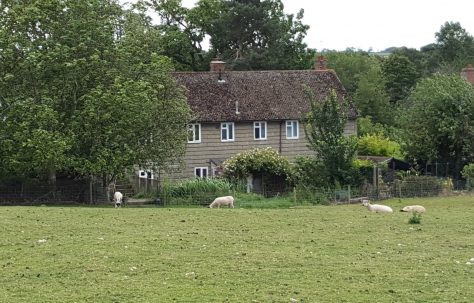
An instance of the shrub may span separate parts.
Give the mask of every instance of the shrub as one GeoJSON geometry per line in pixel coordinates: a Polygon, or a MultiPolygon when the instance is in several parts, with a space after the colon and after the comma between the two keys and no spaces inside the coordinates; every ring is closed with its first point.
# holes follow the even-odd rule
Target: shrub
{"type": "Polygon", "coordinates": [[[462,173],[462,176],[467,179],[467,183],[466,186],[468,190],[473,190],[474,188],[474,163],[470,163],[472,164],[465,165],[461,173],[462,173]]]}
{"type": "Polygon", "coordinates": [[[284,177],[289,180],[291,171],[290,168],[290,164],[288,160],[270,147],[265,148],[257,148],[239,153],[223,162],[225,176],[230,179],[241,179],[245,178],[250,174],[258,173],[284,177]]]}
{"type": "Polygon", "coordinates": [[[421,224],[421,214],[419,213],[413,213],[412,217],[410,217],[408,223],[411,224],[421,224]]]}
{"type": "Polygon", "coordinates": [[[368,134],[358,138],[357,147],[358,153],[361,155],[383,156],[401,158],[404,156],[402,156],[400,144],[385,137],[381,134],[368,134]]]}

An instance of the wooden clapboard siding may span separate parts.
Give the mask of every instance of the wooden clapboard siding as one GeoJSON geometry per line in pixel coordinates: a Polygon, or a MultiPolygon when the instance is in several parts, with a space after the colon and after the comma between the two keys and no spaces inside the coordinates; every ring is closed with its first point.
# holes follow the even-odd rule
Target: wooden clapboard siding
{"type": "MultiPolygon", "coordinates": [[[[201,123],[201,143],[188,143],[186,153],[184,160],[185,165],[181,172],[177,172],[165,174],[166,178],[177,179],[194,177],[194,167],[208,167],[209,176],[212,176],[210,160],[221,162],[240,152],[256,148],[271,147],[293,162],[297,156],[309,155],[314,154],[308,147],[303,125],[299,123],[299,139],[286,139],[286,126],[285,121],[267,121],[267,140],[254,140],[254,135],[253,122],[238,122],[234,123],[235,133],[235,140],[231,142],[222,142],[220,136],[220,123],[201,123]]],[[[344,131],[346,135],[350,135],[355,134],[356,126],[355,121],[349,120],[344,131]]]]}

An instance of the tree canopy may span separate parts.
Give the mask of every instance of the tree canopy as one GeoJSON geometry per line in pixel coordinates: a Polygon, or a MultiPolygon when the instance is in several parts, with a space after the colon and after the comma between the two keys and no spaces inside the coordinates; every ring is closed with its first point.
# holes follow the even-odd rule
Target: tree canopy
{"type": "Polygon", "coordinates": [[[85,175],[114,176],[137,164],[162,166],[177,161],[184,152],[186,137],[186,122],[189,116],[189,108],[183,95],[169,75],[172,68],[169,60],[153,52],[153,37],[144,41],[147,26],[146,19],[135,13],[123,10],[116,1],[91,0],[87,1],[57,0],[22,2],[5,0],[0,5],[0,107],[3,118],[0,129],[2,164],[0,168],[1,173],[23,172],[27,173],[62,170],[70,170],[85,175]]]}
{"type": "Polygon", "coordinates": [[[435,160],[455,163],[457,174],[462,168],[462,162],[472,160],[473,155],[474,129],[474,86],[458,76],[437,75],[422,80],[415,88],[409,98],[405,112],[401,117],[401,126],[405,130],[406,150],[411,159],[424,161],[435,160]]]}

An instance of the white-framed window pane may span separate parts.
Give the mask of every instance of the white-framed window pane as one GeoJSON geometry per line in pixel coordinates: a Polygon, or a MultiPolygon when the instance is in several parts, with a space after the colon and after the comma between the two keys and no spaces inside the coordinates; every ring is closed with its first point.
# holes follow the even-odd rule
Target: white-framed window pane
{"type": "Polygon", "coordinates": [[[290,139],[297,139],[299,135],[298,132],[298,121],[296,120],[292,120],[290,121],[286,121],[286,137],[290,139]]]}
{"type": "Polygon", "coordinates": [[[254,122],[254,139],[257,140],[262,140],[266,139],[266,122],[254,122]]]}
{"type": "Polygon", "coordinates": [[[195,177],[200,178],[207,178],[208,176],[208,168],[206,167],[197,167],[194,169],[195,177]]]}
{"type": "Polygon", "coordinates": [[[224,123],[221,123],[221,141],[234,141],[234,123],[232,122],[228,122],[224,123]]]}
{"type": "Polygon", "coordinates": [[[201,142],[201,126],[199,123],[195,123],[193,124],[189,124],[188,127],[188,143],[197,143],[201,142]]]}

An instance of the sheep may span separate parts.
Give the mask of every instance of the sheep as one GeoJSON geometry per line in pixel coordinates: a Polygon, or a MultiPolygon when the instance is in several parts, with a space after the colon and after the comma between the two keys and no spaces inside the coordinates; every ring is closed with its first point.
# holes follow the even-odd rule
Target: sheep
{"type": "Polygon", "coordinates": [[[404,212],[421,213],[427,212],[426,211],[425,207],[424,207],[420,205],[412,205],[408,206],[405,206],[399,211],[404,212]]]}
{"type": "Polygon", "coordinates": [[[363,206],[367,207],[369,211],[379,213],[393,213],[393,210],[389,206],[376,204],[371,204],[370,205],[369,200],[363,200],[362,202],[363,206]]]}
{"type": "Polygon", "coordinates": [[[123,195],[122,193],[117,191],[117,192],[114,193],[114,197],[113,197],[115,208],[120,208],[122,205],[123,199],[123,195]]]}
{"type": "Polygon", "coordinates": [[[217,208],[220,208],[221,205],[226,205],[230,207],[228,208],[234,208],[234,198],[231,196],[222,196],[224,197],[219,197],[214,200],[209,206],[209,208],[213,208],[217,206],[217,208]]]}

